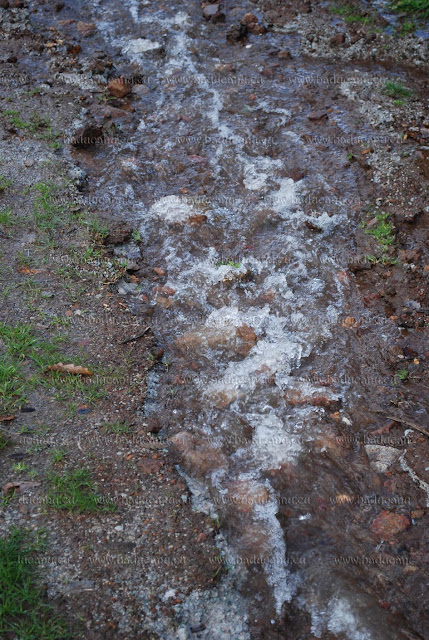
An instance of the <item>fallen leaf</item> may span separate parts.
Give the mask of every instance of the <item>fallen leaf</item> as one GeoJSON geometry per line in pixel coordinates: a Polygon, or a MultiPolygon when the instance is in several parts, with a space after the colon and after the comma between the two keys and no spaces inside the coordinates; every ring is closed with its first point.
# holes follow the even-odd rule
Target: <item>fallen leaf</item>
{"type": "Polygon", "coordinates": [[[14,420],[15,416],[13,415],[3,415],[5,416],[0,416],[0,422],[8,422],[14,420]]]}
{"type": "Polygon", "coordinates": [[[28,275],[32,275],[40,273],[44,270],[40,269],[31,269],[24,267],[20,267],[19,269],[18,267],[18,272],[24,274],[28,275]]]}
{"type": "Polygon", "coordinates": [[[353,317],[347,316],[342,324],[342,327],[350,328],[354,326],[356,323],[356,319],[353,317]]]}
{"type": "Polygon", "coordinates": [[[191,224],[200,224],[208,220],[206,215],[196,215],[189,218],[188,217],[188,222],[191,224]]]}
{"type": "Polygon", "coordinates": [[[2,487],[5,494],[7,494],[9,490],[13,489],[24,490],[33,488],[37,487],[41,485],[41,482],[33,481],[14,481],[16,482],[11,482],[7,483],[2,487]]]}
{"type": "Polygon", "coordinates": [[[60,362],[60,363],[53,365],[48,366],[45,371],[57,371],[61,373],[68,373],[76,375],[86,375],[90,376],[94,374],[88,369],[84,367],[73,365],[75,364],[64,364],[60,362]]]}

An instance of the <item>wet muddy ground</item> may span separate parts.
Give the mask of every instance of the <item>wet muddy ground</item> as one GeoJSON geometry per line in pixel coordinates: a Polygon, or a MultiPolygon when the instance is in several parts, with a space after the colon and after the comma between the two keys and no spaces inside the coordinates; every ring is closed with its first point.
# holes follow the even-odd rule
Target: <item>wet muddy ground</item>
{"type": "Polygon", "coordinates": [[[427,530],[429,490],[427,402],[428,312],[427,180],[428,176],[427,31],[419,20],[413,33],[404,33],[406,18],[356,3],[341,6],[315,2],[202,4],[188,1],[165,5],[138,1],[22,3],[18,0],[1,7],[1,197],[2,323],[31,325],[34,344],[14,348],[6,329],[1,333],[4,357],[18,367],[12,399],[0,413],[7,444],[0,454],[4,498],[1,516],[5,534],[14,526],[46,529],[50,553],[39,556],[46,597],[68,622],[74,638],[260,638],[370,640],[427,638],[429,631],[424,595],[428,572],[427,530]],[[95,512],[52,508],[52,477],[88,468],[99,497],[95,512]],[[90,368],[92,375],[53,372],[46,368],[61,362],[90,368]],[[27,382],[19,398],[20,375],[27,382]]]}

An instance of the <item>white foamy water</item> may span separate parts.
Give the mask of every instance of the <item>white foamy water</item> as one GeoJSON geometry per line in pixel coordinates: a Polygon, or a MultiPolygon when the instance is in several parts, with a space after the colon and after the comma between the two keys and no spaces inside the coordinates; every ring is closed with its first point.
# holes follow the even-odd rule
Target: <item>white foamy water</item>
{"type": "MultiPolygon", "coordinates": [[[[336,330],[344,299],[344,287],[335,276],[340,264],[327,237],[348,224],[348,210],[331,215],[330,207],[317,206],[317,217],[306,216],[302,199],[313,190],[331,193],[331,179],[320,174],[317,165],[298,183],[286,175],[287,160],[295,158],[298,167],[307,149],[297,132],[285,129],[293,115],[283,96],[261,98],[243,115],[230,104],[234,93],[210,80],[215,60],[210,55],[197,55],[193,16],[181,10],[166,18],[160,9],[146,14],[142,2],[131,0],[127,8],[135,23],[132,33],[122,31],[111,11],[100,4],[106,37],[145,73],[156,69],[156,84],[150,108],[157,112],[153,120],[150,111],[138,125],[135,158],[122,160],[122,167],[133,175],[126,186],[135,197],[132,210],[144,239],[142,255],[156,248],[149,259],[166,270],[165,285],[173,290],[167,308],[161,308],[145,277],[141,285],[154,313],[150,324],[169,349],[181,344],[187,354],[173,363],[192,382],[179,390],[186,425],[197,439],[201,433],[220,449],[242,419],[253,431],[247,442],[229,454],[227,465],[210,471],[204,484],[188,473],[187,481],[195,499],[195,507],[212,516],[216,514],[210,496],[212,487],[224,495],[230,482],[244,478],[256,486],[265,485],[270,497],[266,504],[256,506],[246,519],[264,528],[270,555],[264,567],[278,614],[295,593],[297,581],[283,565],[287,550],[277,511],[276,492],[265,477],[285,465],[298,466],[307,448],[308,424],[324,415],[324,409],[307,403],[314,394],[338,398],[331,390],[294,377],[294,371],[313,356],[315,369],[320,363],[317,356],[336,330]],[[188,153],[205,155],[206,180],[195,180],[198,195],[207,193],[212,202],[206,207],[192,201],[192,177],[172,171],[165,192],[147,190],[141,167],[146,144],[155,130],[158,148],[151,142],[156,161],[167,165],[176,152],[187,169],[188,153]],[[288,149],[288,157],[261,153],[251,146],[248,130],[263,119],[280,126],[278,137],[288,149]],[[256,338],[241,351],[236,346],[237,330],[245,326],[256,338]],[[202,132],[209,142],[190,152],[185,137],[202,132]],[[305,400],[298,407],[282,401],[287,392],[305,400]],[[310,235],[303,224],[310,219],[323,233],[310,235]],[[203,213],[208,220],[195,227],[188,220],[203,213]],[[231,261],[223,255],[223,246],[242,257],[231,261]],[[315,252],[323,252],[324,265],[312,264],[315,252]],[[217,196],[226,195],[226,202],[222,204],[217,196]],[[189,201],[179,193],[189,191],[189,201]],[[177,136],[185,138],[178,146],[177,136]],[[163,56],[156,54],[163,47],[163,56]]],[[[318,638],[329,631],[343,640],[374,640],[362,623],[362,613],[354,609],[347,598],[330,596],[313,607],[309,601],[302,605],[312,612],[313,632],[318,638]]],[[[234,49],[238,71],[243,51],[234,49]]],[[[312,515],[299,515],[303,522],[312,515]]]]}

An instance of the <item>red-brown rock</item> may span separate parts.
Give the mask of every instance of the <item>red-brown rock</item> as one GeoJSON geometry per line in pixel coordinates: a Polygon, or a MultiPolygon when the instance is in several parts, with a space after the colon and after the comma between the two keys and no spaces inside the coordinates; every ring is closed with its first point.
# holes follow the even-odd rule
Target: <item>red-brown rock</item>
{"type": "Polygon", "coordinates": [[[292,56],[289,50],[282,50],[278,52],[277,57],[280,59],[291,59],[292,57],[292,56]]]}
{"type": "Polygon", "coordinates": [[[87,23],[80,21],[78,22],[77,23],[77,29],[80,34],[85,38],[90,36],[94,33],[96,28],[94,23],[87,23]]]}
{"type": "Polygon", "coordinates": [[[307,116],[310,121],[318,121],[324,119],[328,119],[328,116],[326,112],[322,111],[316,111],[312,112],[307,116]]]}
{"type": "Polygon", "coordinates": [[[227,465],[227,459],[220,451],[212,446],[199,436],[195,436],[188,432],[180,432],[169,440],[182,455],[186,468],[199,475],[203,475],[216,469],[222,468],[227,465]]]}
{"type": "Polygon", "coordinates": [[[248,26],[251,25],[258,23],[258,19],[255,15],[251,13],[248,13],[244,15],[241,21],[241,23],[248,26]]]}
{"type": "Polygon", "coordinates": [[[249,351],[256,344],[257,340],[257,336],[253,329],[245,324],[244,324],[236,329],[236,335],[239,341],[236,348],[237,352],[241,355],[246,356],[249,351]]]}
{"type": "Polygon", "coordinates": [[[228,486],[228,494],[225,500],[225,503],[230,505],[236,510],[242,513],[250,513],[256,505],[266,504],[270,499],[269,493],[266,487],[260,484],[255,484],[250,481],[242,480],[238,480],[231,482],[228,486]]]}
{"type": "Polygon", "coordinates": [[[330,44],[333,46],[338,46],[344,43],[345,41],[345,34],[343,33],[337,33],[330,38],[330,44]]]}
{"type": "Polygon", "coordinates": [[[394,539],[395,535],[407,529],[411,524],[410,518],[407,516],[383,510],[379,514],[374,520],[371,525],[371,531],[380,538],[386,540],[390,540],[394,539]]]}
{"type": "Polygon", "coordinates": [[[138,466],[141,472],[145,474],[158,473],[163,466],[163,462],[160,460],[148,458],[143,458],[138,462],[138,466]]]}
{"type": "Polygon", "coordinates": [[[114,79],[107,84],[107,89],[112,96],[119,98],[123,98],[131,93],[131,85],[125,82],[124,78],[120,77],[114,79]]]}
{"type": "Polygon", "coordinates": [[[221,22],[225,20],[225,15],[220,9],[220,5],[216,3],[211,3],[205,5],[203,9],[203,15],[206,20],[213,22],[221,22]]]}
{"type": "Polygon", "coordinates": [[[153,292],[155,294],[160,294],[164,296],[171,296],[175,294],[175,290],[170,287],[166,286],[155,286],[153,292]]]}

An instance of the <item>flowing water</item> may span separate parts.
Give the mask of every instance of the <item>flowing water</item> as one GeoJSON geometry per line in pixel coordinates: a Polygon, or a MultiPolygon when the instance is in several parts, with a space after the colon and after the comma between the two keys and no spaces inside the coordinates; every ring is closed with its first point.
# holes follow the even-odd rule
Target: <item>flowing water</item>
{"type": "MultiPolygon", "coordinates": [[[[142,259],[145,273],[139,294],[128,300],[133,312],[150,325],[171,364],[152,370],[144,414],[160,418],[165,436],[172,438],[180,452],[179,465],[203,508],[219,517],[225,567],[247,566],[246,580],[236,586],[248,603],[252,637],[379,639],[402,637],[378,605],[365,574],[353,572],[337,558],[368,549],[359,522],[354,522],[352,511],[332,512],[332,499],[366,485],[368,471],[357,448],[344,455],[335,443],[334,414],[341,427],[356,426],[355,416],[364,413],[372,388],[379,383],[373,354],[364,352],[358,338],[343,326],[346,317],[358,315],[369,328],[374,322],[370,311],[359,306],[347,269],[358,212],[369,200],[371,192],[358,168],[347,163],[343,147],[335,142],[326,145],[311,136],[356,136],[356,115],[347,109],[345,96],[327,97],[324,85],[308,84],[308,78],[329,78],[340,72],[337,66],[297,56],[297,34],[271,33],[243,45],[225,43],[225,30],[202,20],[200,3],[99,0],[86,7],[74,1],[71,12],[97,25],[96,47],[124,62],[117,72],[133,78],[133,113],[127,113],[117,143],[74,155],[90,177],[93,196],[109,203],[114,213],[133,220],[143,239],[142,259]],[[330,124],[307,119],[312,109],[330,110],[330,124]],[[279,60],[272,51],[290,49],[293,60],[279,60]],[[307,99],[309,90],[317,104],[311,108],[307,99]],[[158,278],[153,268],[166,272],[158,278]]],[[[367,67],[352,64],[341,67],[342,76],[365,77],[367,67]]],[[[377,327],[387,344],[391,328],[381,317],[377,327]]],[[[68,75],[68,81],[85,85],[85,76],[68,75]]],[[[375,66],[371,71],[383,79],[386,71],[375,66]]],[[[359,129],[360,137],[375,135],[373,131],[359,129]]],[[[253,8],[241,5],[237,17],[253,8]]]]}

